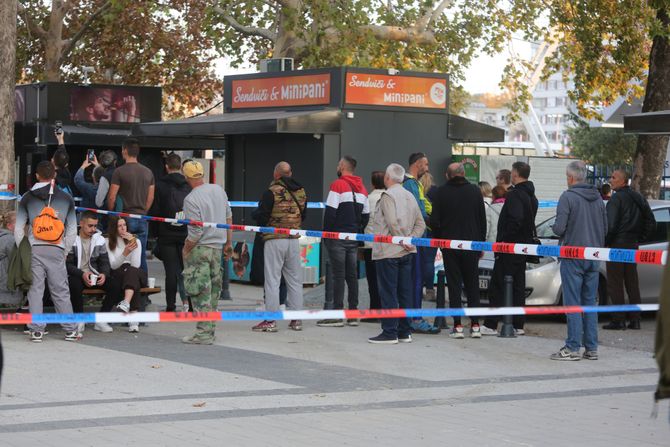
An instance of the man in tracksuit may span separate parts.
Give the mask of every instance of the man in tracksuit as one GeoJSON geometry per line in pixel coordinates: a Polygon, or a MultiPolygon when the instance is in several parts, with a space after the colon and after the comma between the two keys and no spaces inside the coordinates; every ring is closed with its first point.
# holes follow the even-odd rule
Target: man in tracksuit
{"type": "MultiPolygon", "coordinates": [[[[366,189],[361,178],[355,175],[356,160],[346,155],[339,162],[337,168],[337,178],[331,185],[327,200],[324,218],[323,230],[330,232],[363,233],[369,219],[369,203],[366,189]]],[[[359,243],[354,240],[323,239],[332,273],[327,275],[326,288],[332,287],[333,299],[333,309],[339,310],[344,308],[344,292],[345,280],[348,290],[348,308],[355,311],[358,307],[357,252],[359,243]]],[[[345,323],[340,319],[326,319],[317,321],[317,326],[334,327],[342,327],[345,323]]],[[[347,320],[350,325],[358,325],[358,320],[347,320]]]]}
{"type": "MultiPolygon", "coordinates": [[[[56,170],[50,161],[42,161],[37,165],[36,172],[37,182],[28,193],[23,196],[18,207],[14,235],[18,247],[24,237],[28,237],[32,247],[31,266],[33,281],[28,294],[30,314],[43,314],[43,298],[46,279],[56,311],[60,313],[72,314],[72,307],[67,280],[66,257],[75,242],[76,234],[76,216],[73,198],[53,185],[56,170]],[[50,192],[52,192],[50,206],[55,209],[58,219],[64,223],[64,234],[56,244],[35,238],[32,229],[33,222],[40,214],[49,201],[50,192]],[[27,235],[25,229],[27,225],[28,230],[27,235]]],[[[46,323],[32,323],[28,325],[31,341],[38,343],[42,341],[46,323]]],[[[77,341],[80,337],[75,323],[63,323],[66,341],[77,341]]]]}

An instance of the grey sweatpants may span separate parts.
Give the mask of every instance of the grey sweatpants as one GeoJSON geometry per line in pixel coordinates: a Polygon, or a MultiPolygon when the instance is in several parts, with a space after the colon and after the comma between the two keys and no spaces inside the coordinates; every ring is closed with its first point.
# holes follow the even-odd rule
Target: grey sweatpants
{"type": "Polygon", "coordinates": [[[287,310],[301,310],[303,306],[302,275],[302,268],[300,258],[300,249],[298,239],[272,239],[265,241],[264,250],[264,270],[265,280],[264,284],[265,296],[265,306],[267,311],[279,311],[279,292],[280,282],[283,274],[287,288],[287,310]]]}
{"type": "MultiPolygon", "coordinates": [[[[68,284],[68,278],[65,261],[65,254],[62,248],[55,246],[36,245],[32,247],[31,270],[33,278],[32,284],[28,293],[29,309],[31,314],[43,314],[43,298],[46,280],[48,284],[52,300],[56,309],[57,313],[73,313],[68,284]]],[[[28,328],[32,331],[43,331],[46,324],[30,324],[28,328]]],[[[78,326],[73,323],[60,324],[67,331],[74,331],[78,326]]]]}

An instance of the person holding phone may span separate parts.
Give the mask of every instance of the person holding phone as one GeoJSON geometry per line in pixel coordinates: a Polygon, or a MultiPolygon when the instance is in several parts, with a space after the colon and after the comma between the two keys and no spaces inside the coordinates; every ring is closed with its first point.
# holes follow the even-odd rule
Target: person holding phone
{"type": "Polygon", "coordinates": [[[99,168],[99,164],[95,155],[93,149],[89,149],[87,155],[82,164],[75,174],[74,183],[82,197],[81,206],[87,208],[97,208],[95,199],[97,194],[99,181],[103,173],[102,168],[99,168]],[[86,171],[92,169],[92,177],[93,183],[86,181],[86,171]]]}
{"type": "MultiPolygon", "coordinates": [[[[140,288],[147,286],[148,279],[146,271],[140,269],[142,246],[141,241],[128,231],[127,223],[125,218],[116,216],[110,216],[108,224],[108,237],[106,246],[110,262],[112,287],[109,296],[108,306],[103,311],[112,309],[109,303],[119,300],[116,309],[125,313],[140,310],[141,304],[140,288]]],[[[139,323],[129,323],[129,332],[139,332],[139,323]]]]}

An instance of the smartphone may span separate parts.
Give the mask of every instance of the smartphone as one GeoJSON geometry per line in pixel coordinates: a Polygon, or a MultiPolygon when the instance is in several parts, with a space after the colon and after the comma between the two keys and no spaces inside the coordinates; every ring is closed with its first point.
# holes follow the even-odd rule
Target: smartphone
{"type": "Polygon", "coordinates": [[[62,121],[55,121],[55,132],[58,136],[59,135],[63,134],[62,123],[62,121]]]}
{"type": "Polygon", "coordinates": [[[87,159],[89,163],[92,163],[94,161],[95,157],[94,149],[88,149],[87,154],[87,159]]]}

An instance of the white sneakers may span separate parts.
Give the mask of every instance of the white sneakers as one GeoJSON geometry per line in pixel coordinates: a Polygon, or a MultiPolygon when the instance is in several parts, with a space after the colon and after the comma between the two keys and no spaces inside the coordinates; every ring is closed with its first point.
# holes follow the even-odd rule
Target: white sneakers
{"type": "Polygon", "coordinates": [[[133,333],[139,333],[139,323],[137,322],[130,322],[129,321],[128,332],[133,333]]]}
{"type": "Polygon", "coordinates": [[[105,333],[113,332],[113,328],[109,324],[105,322],[100,322],[102,323],[95,323],[94,328],[95,331],[99,331],[105,333]]]}

